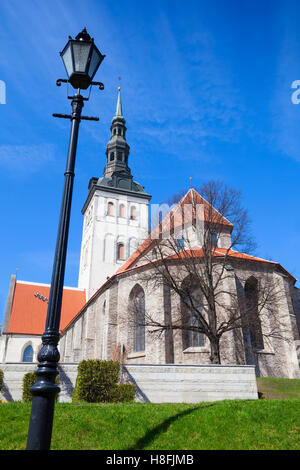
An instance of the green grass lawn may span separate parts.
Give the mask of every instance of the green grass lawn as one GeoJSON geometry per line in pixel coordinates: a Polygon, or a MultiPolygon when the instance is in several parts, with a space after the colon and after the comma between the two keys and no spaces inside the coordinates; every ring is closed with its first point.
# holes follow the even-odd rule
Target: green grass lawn
{"type": "Polygon", "coordinates": [[[279,399],[296,398],[300,398],[300,380],[298,379],[271,378],[257,378],[257,382],[258,390],[263,393],[263,396],[268,399],[278,398],[279,399]]]}
{"type": "MultiPolygon", "coordinates": [[[[79,404],[56,403],[52,443],[52,449],[92,450],[97,449],[118,450],[125,449],[136,450],[140,449],[161,450],[228,449],[256,450],[261,449],[300,449],[299,437],[300,425],[300,399],[289,399],[275,400],[238,400],[192,404],[79,404]]],[[[31,404],[15,402],[0,405],[0,449],[25,449],[31,404]]]]}

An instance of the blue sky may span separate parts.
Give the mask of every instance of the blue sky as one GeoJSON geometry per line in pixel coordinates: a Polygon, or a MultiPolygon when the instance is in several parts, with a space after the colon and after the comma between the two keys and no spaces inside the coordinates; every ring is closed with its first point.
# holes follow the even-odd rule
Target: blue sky
{"type": "Polygon", "coordinates": [[[101,117],[99,122],[81,122],[76,167],[65,284],[77,286],[82,224],[81,209],[87,195],[87,187],[90,177],[102,175],[110,124],[116,106],[118,77],[121,77],[123,110],[127,123],[127,140],[131,148],[129,164],[135,177],[153,197],[152,203],[164,202],[174,193],[184,188],[188,189],[191,175],[195,187],[212,178],[221,179],[230,186],[242,190],[244,206],[249,210],[258,247],[256,254],[279,262],[296,277],[300,277],[299,231],[300,105],[291,104],[292,82],[300,79],[300,32],[298,23],[300,3],[292,0],[244,0],[153,1],[51,0],[0,0],[0,79],[6,83],[6,105],[0,105],[0,181],[2,203],[0,285],[0,324],[5,306],[10,277],[18,268],[18,278],[27,281],[50,283],[69,134],[69,121],[52,118],[52,113],[70,113],[66,87],[56,87],[55,80],[66,76],[59,54],[70,35],[75,36],[85,25],[105,58],[95,78],[105,83],[105,91],[92,90],[90,102],[85,105],[84,114],[101,117]]]}

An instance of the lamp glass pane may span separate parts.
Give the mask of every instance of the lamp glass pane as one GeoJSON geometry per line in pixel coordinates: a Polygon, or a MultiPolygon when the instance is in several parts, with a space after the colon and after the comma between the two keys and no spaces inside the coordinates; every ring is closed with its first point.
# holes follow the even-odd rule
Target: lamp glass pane
{"type": "Polygon", "coordinates": [[[89,54],[91,44],[78,41],[79,42],[73,43],[73,50],[74,58],[75,72],[85,72],[89,54]]]}
{"type": "Polygon", "coordinates": [[[71,50],[71,44],[69,44],[69,45],[63,54],[62,57],[66,70],[68,77],[70,77],[73,72],[73,66],[71,50]]]}
{"type": "Polygon", "coordinates": [[[102,60],[101,57],[95,48],[94,47],[92,54],[89,68],[88,73],[89,77],[92,79],[94,76],[102,60]]]}

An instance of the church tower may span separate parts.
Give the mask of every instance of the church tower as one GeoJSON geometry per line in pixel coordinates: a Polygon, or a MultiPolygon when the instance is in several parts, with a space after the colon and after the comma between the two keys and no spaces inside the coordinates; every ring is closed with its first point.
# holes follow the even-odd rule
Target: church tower
{"type": "Polygon", "coordinates": [[[149,235],[149,201],[152,197],[144,191],[144,187],[134,181],[128,163],[130,147],[126,141],[126,131],[125,120],[122,112],[121,95],[119,87],[116,111],[110,128],[111,136],[106,148],[106,163],[102,178],[91,178],[88,188],[89,193],[82,210],[83,217],[84,215],[78,287],[85,288],[88,300],[108,278],[113,275],[139,245],[149,235]]]}

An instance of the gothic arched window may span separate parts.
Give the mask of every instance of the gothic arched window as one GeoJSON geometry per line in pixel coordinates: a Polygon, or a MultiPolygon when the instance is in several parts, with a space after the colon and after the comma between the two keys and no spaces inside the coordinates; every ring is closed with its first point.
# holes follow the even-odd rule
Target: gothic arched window
{"type": "Polygon", "coordinates": [[[245,291],[246,309],[245,316],[246,314],[245,322],[249,329],[250,337],[251,344],[253,349],[263,349],[264,347],[263,337],[260,318],[259,319],[258,306],[258,283],[257,279],[252,276],[246,281],[244,291],[245,291]]]}
{"type": "Polygon", "coordinates": [[[133,351],[137,352],[141,351],[145,351],[145,296],[144,291],[141,286],[137,284],[131,291],[129,298],[129,314],[128,318],[130,319],[128,324],[129,328],[130,347],[133,351]]]}
{"type": "Polygon", "coordinates": [[[123,204],[122,203],[119,207],[119,216],[124,218],[125,216],[125,205],[123,204]]]}
{"type": "Polygon", "coordinates": [[[130,218],[132,220],[136,220],[136,207],[134,206],[131,207],[130,218]]]}
{"type": "Polygon", "coordinates": [[[120,260],[124,260],[125,258],[125,248],[123,243],[118,243],[117,248],[117,259],[120,260]]]}
{"type": "MultiPolygon", "coordinates": [[[[187,331],[188,346],[186,347],[195,347],[204,346],[204,334],[196,330],[191,329],[187,331]]],[[[187,311],[188,318],[188,322],[190,327],[193,328],[193,327],[198,328],[200,327],[200,321],[198,315],[194,314],[190,311],[187,311]]],[[[197,309],[200,315],[202,311],[202,307],[198,305],[197,309]]]]}
{"type": "Polygon", "coordinates": [[[114,203],[112,202],[108,202],[107,211],[107,215],[112,216],[114,216],[114,203]]]}
{"type": "Polygon", "coordinates": [[[136,352],[145,350],[145,297],[144,290],[138,285],[136,285],[131,292],[130,297],[131,316],[133,320],[133,348],[136,352]]]}
{"type": "Polygon", "coordinates": [[[181,304],[182,328],[183,326],[182,335],[183,350],[191,347],[201,347],[205,345],[205,336],[201,329],[201,318],[203,314],[203,309],[201,297],[197,284],[197,280],[192,278],[190,275],[183,281],[182,288],[186,291],[186,296],[182,299],[181,304]]]}
{"type": "MultiPolygon", "coordinates": [[[[199,304],[196,308],[199,313],[200,314],[196,314],[193,310],[189,308],[183,302],[183,312],[182,316],[183,322],[183,348],[185,349],[191,347],[197,347],[204,346],[204,334],[197,328],[200,328],[200,321],[199,317],[202,313],[202,308],[199,304]]],[[[187,299],[185,303],[190,304],[190,299],[187,299]]]]}
{"type": "Polygon", "coordinates": [[[29,344],[24,350],[22,360],[22,362],[33,362],[33,349],[31,345],[29,344]]]}

